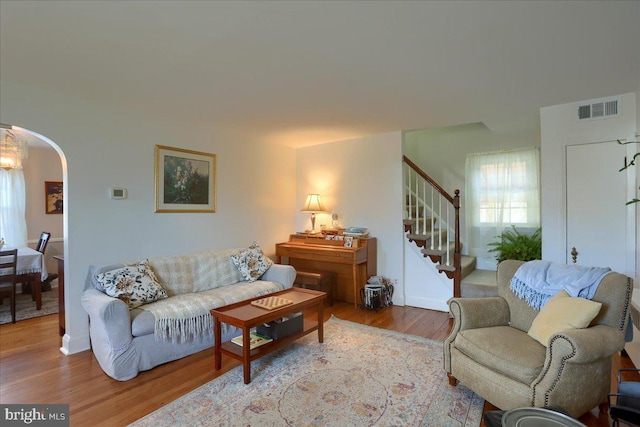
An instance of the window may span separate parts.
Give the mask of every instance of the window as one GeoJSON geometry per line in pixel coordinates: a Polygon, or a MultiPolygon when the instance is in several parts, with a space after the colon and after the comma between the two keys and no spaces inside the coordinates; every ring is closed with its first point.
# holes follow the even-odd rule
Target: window
{"type": "Polygon", "coordinates": [[[529,148],[519,150],[471,154],[466,159],[465,183],[466,202],[467,238],[471,254],[478,256],[486,255],[486,244],[495,241],[496,236],[512,224],[519,228],[532,231],[540,226],[539,156],[539,148],[529,148]]]}
{"type": "Polygon", "coordinates": [[[15,247],[27,246],[27,231],[25,213],[25,196],[26,192],[24,175],[22,169],[15,169],[7,170],[0,168],[0,237],[3,237],[8,246],[15,247]]]}
{"type": "Polygon", "coordinates": [[[479,211],[479,223],[484,224],[494,224],[500,221],[516,224],[527,224],[530,217],[536,217],[537,212],[528,212],[527,194],[528,196],[526,165],[525,161],[505,162],[499,161],[494,163],[481,165],[479,171],[480,178],[479,211]],[[502,196],[503,188],[508,197],[502,196]]]}

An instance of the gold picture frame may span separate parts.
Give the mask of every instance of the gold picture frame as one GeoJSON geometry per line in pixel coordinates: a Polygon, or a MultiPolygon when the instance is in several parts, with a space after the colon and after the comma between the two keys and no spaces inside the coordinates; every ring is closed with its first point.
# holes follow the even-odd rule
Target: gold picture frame
{"type": "Polygon", "coordinates": [[[181,212],[216,212],[216,155],[202,152],[165,146],[155,145],[155,213],[181,212]]]}
{"type": "Polygon", "coordinates": [[[63,182],[57,181],[45,181],[45,214],[63,214],[63,182]]]}

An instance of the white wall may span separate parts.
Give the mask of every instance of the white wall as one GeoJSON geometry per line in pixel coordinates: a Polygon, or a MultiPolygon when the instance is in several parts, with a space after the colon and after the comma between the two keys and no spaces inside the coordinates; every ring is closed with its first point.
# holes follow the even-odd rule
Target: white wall
{"type": "MultiPolygon", "coordinates": [[[[636,228],[636,273],[634,282],[635,286],[640,286],[640,204],[636,204],[636,224],[639,224],[636,228]]],[[[634,141],[640,141],[640,80],[636,94],[636,125],[634,137],[634,141]]],[[[638,169],[636,179],[636,198],[640,199],[640,165],[636,163],[638,169]]],[[[637,151],[640,152],[640,144],[636,144],[637,151]]]]}
{"type": "Polygon", "coordinates": [[[63,340],[62,352],[75,353],[89,348],[88,325],[87,317],[80,305],[80,299],[89,265],[217,248],[246,246],[256,239],[270,256],[275,252],[274,245],[290,232],[299,204],[295,197],[295,150],[284,146],[264,144],[221,132],[213,128],[200,128],[184,123],[160,121],[93,103],[87,93],[87,99],[72,98],[61,94],[1,81],[0,115],[3,123],[17,125],[45,136],[57,144],[63,153],[62,163],[65,186],[65,203],[66,317],[67,333],[63,340]],[[217,154],[217,213],[154,213],[154,144],[185,148],[217,154]],[[128,189],[129,197],[125,200],[107,199],[107,188],[119,185],[128,189]]]}
{"type": "Polygon", "coordinates": [[[421,249],[414,243],[405,238],[404,245],[405,304],[409,306],[441,311],[448,312],[449,308],[447,302],[453,295],[453,280],[448,278],[445,273],[438,272],[435,263],[421,253],[421,249]]]}
{"type": "Polygon", "coordinates": [[[38,240],[40,236],[41,231],[48,231],[52,233],[52,239],[57,238],[61,239],[63,236],[63,216],[58,214],[45,214],[45,181],[62,181],[62,167],[60,159],[56,151],[51,148],[29,148],[28,157],[23,163],[23,171],[25,176],[26,192],[26,217],[28,232],[28,240],[38,240]]]}
{"type": "MultiPolygon", "coordinates": [[[[640,291],[636,288],[640,288],[640,226],[636,228],[636,273],[634,283],[634,291],[632,301],[632,310],[640,311],[640,291]]],[[[640,325],[634,324],[633,333],[633,341],[625,343],[625,349],[629,355],[635,366],[640,366],[640,325]]],[[[636,94],[636,122],[635,141],[640,141],[640,80],[636,94]]],[[[636,198],[640,198],[640,171],[637,175],[636,188],[636,198]]],[[[640,205],[636,205],[636,224],[640,224],[640,205]]],[[[640,153],[640,145],[636,145],[636,151],[640,153]]]]}
{"type": "MultiPolygon", "coordinates": [[[[581,143],[615,140],[621,138],[633,139],[637,126],[636,93],[621,94],[620,116],[612,118],[577,122],[577,107],[585,101],[541,108],[541,156],[542,172],[541,176],[542,192],[542,259],[562,263],[566,263],[566,146],[581,143]]],[[[638,242],[635,238],[635,252],[638,252],[638,242]]],[[[638,279],[637,267],[639,267],[636,262],[636,279],[638,279]]],[[[633,277],[633,272],[624,272],[633,277]]]]}
{"type": "Polygon", "coordinates": [[[64,250],[63,245],[64,238],[63,221],[63,214],[45,214],[45,181],[63,181],[62,165],[58,154],[52,147],[29,147],[28,157],[23,163],[23,171],[25,176],[26,192],[26,217],[29,246],[35,247],[43,230],[51,233],[51,237],[45,253],[48,272],[57,272],[57,261],[53,259],[53,255],[63,255],[64,250]]]}
{"type": "Polygon", "coordinates": [[[402,137],[400,131],[302,148],[296,151],[296,207],[298,212],[296,218],[296,232],[311,228],[310,214],[299,212],[308,193],[319,193],[329,212],[316,215],[316,230],[323,224],[331,226],[331,213],[338,213],[342,226],[361,226],[369,228],[370,236],[377,238],[377,255],[378,275],[398,280],[393,299],[396,305],[404,305],[403,272],[402,193],[402,137]]]}

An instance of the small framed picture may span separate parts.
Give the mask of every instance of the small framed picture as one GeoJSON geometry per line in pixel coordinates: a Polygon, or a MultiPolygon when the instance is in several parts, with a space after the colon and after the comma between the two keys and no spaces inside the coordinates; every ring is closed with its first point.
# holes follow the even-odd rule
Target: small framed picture
{"type": "Polygon", "coordinates": [[[327,240],[342,241],[344,240],[344,236],[340,235],[326,235],[325,239],[327,240]]]}
{"type": "Polygon", "coordinates": [[[156,203],[155,212],[216,212],[216,155],[202,152],[156,145],[155,150],[155,199],[156,203]]]}
{"type": "Polygon", "coordinates": [[[63,214],[63,182],[53,181],[45,181],[45,214],[63,214]]]}
{"type": "Polygon", "coordinates": [[[347,247],[352,247],[353,245],[353,237],[351,236],[348,236],[344,237],[344,246],[347,247]]]}

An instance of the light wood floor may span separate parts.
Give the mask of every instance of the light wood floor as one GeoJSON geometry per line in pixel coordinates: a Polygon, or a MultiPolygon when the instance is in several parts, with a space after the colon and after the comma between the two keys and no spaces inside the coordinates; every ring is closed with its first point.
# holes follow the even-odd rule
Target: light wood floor
{"type": "MultiPolygon", "coordinates": [[[[90,350],[66,357],[59,352],[60,342],[58,331],[57,314],[0,326],[0,403],[39,403],[50,404],[63,403],[70,404],[70,418],[72,426],[124,426],[134,421],[239,365],[237,361],[223,356],[223,368],[219,373],[213,370],[213,351],[210,349],[141,373],[134,379],[124,382],[116,381],[104,374],[90,350]]],[[[449,333],[451,322],[447,313],[408,307],[388,307],[376,313],[368,310],[355,311],[350,304],[336,302],[333,307],[325,307],[326,318],[333,314],[338,318],[442,341],[449,333]]],[[[589,426],[610,426],[607,414],[599,416],[595,408],[594,413],[583,416],[580,420],[589,426]]],[[[633,366],[627,357],[616,355],[612,372],[612,380],[618,368],[633,366]]],[[[485,404],[485,410],[497,409],[489,404],[485,404]]]]}

